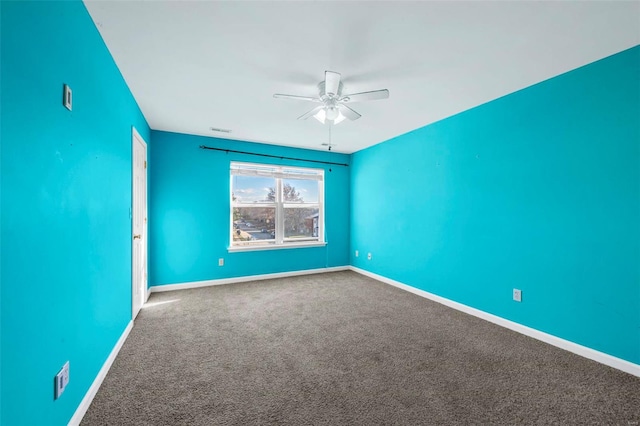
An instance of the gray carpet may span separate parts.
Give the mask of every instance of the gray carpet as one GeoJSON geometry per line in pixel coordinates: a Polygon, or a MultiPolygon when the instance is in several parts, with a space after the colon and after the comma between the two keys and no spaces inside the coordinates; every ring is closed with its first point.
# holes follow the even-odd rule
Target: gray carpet
{"type": "Polygon", "coordinates": [[[600,424],[637,425],[640,420],[640,379],[352,272],[325,274],[152,294],[149,307],[142,310],[131,332],[81,424],[86,425],[238,425],[274,424],[295,425],[541,424],[600,424]]]}

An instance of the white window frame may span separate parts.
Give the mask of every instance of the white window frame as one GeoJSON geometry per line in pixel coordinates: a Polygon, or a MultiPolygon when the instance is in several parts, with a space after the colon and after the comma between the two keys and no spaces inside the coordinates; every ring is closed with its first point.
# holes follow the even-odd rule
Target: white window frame
{"type": "Polygon", "coordinates": [[[326,245],[324,238],[324,169],[319,169],[266,164],[262,164],[239,162],[230,162],[230,185],[229,198],[230,202],[229,239],[228,252],[237,251],[270,250],[322,246],[326,245]],[[234,218],[233,214],[234,208],[275,208],[275,239],[269,240],[241,241],[234,241],[233,237],[234,229],[234,218]],[[276,198],[275,202],[245,203],[233,200],[233,176],[250,176],[275,178],[276,198]],[[284,238],[285,209],[290,208],[302,208],[318,208],[318,236],[305,238],[284,238]],[[283,199],[283,179],[291,179],[310,180],[318,182],[318,203],[286,203],[283,199]]]}

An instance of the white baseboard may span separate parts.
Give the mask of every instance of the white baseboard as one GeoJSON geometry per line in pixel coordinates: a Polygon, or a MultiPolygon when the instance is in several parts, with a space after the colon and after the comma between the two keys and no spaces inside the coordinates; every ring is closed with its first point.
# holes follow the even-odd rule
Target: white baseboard
{"type": "Polygon", "coordinates": [[[349,270],[350,266],[341,266],[337,267],[333,267],[314,269],[276,273],[237,277],[221,279],[210,280],[191,282],[163,285],[153,286],[149,289],[151,293],[158,292],[162,292],[188,289],[211,286],[231,284],[245,282],[281,278],[305,275],[349,270]]]}
{"type": "Polygon", "coordinates": [[[493,323],[544,342],[595,361],[631,374],[640,378],[640,365],[607,354],[549,334],[474,308],[416,288],[377,274],[353,266],[349,266],[350,270],[382,282],[399,288],[447,306],[493,323]]]}
{"type": "Polygon", "coordinates": [[[116,357],[127,338],[133,326],[133,321],[130,321],[112,350],[86,394],[68,424],[70,426],[75,426],[79,425],[101,385],[116,357]]]}

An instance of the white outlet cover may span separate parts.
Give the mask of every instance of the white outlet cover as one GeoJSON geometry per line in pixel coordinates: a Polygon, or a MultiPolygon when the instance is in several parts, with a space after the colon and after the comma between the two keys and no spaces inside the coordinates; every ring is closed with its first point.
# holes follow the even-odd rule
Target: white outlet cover
{"type": "Polygon", "coordinates": [[[59,372],[55,375],[55,394],[54,396],[56,400],[61,396],[69,382],[69,361],[67,361],[59,372]]]}
{"type": "Polygon", "coordinates": [[[523,301],[522,300],[522,291],[518,289],[513,289],[513,300],[519,302],[523,301]]]}
{"type": "Polygon", "coordinates": [[[355,257],[359,257],[359,251],[357,250],[355,250],[355,257]]]}
{"type": "Polygon", "coordinates": [[[368,253],[367,258],[369,260],[373,259],[372,258],[372,254],[370,253],[368,253]]]}
{"type": "Polygon", "coordinates": [[[218,263],[219,266],[224,266],[224,258],[219,258],[218,263]]]}

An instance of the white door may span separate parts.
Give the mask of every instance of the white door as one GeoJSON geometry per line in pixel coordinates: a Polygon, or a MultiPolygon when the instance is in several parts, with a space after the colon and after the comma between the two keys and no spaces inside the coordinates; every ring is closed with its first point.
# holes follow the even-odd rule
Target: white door
{"type": "Polygon", "coordinates": [[[133,182],[132,186],[133,190],[132,202],[133,206],[132,211],[132,228],[133,232],[132,239],[132,319],[135,319],[146,298],[147,282],[147,161],[147,146],[145,142],[134,127],[132,132],[133,158],[133,182]]]}

